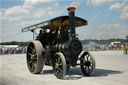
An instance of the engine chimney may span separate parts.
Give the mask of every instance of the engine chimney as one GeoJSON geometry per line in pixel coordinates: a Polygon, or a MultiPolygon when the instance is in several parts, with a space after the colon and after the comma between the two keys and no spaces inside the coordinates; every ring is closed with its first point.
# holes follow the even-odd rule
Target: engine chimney
{"type": "Polygon", "coordinates": [[[71,7],[67,8],[67,9],[69,13],[69,22],[70,34],[71,37],[76,37],[75,30],[75,9],[77,8],[74,7],[71,7]]]}

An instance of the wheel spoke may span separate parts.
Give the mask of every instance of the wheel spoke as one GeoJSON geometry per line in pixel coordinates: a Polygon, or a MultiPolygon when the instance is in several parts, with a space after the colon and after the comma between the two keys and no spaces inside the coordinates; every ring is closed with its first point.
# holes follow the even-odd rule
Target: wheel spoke
{"type": "Polygon", "coordinates": [[[55,60],[57,60],[54,62],[58,63],[59,62],[58,57],[57,55],[55,60]]]}
{"type": "Polygon", "coordinates": [[[83,66],[83,67],[86,71],[86,66],[84,65],[83,66]]]}
{"type": "Polygon", "coordinates": [[[89,55],[88,57],[88,61],[90,61],[91,57],[89,55]]]}
{"type": "Polygon", "coordinates": [[[90,73],[90,69],[88,65],[87,69],[88,67],[88,73],[90,73]]]}
{"type": "Polygon", "coordinates": [[[33,63],[32,59],[30,62],[29,60],[29,64],[33,63]]]}
{"type": "Polygon", "coordinates": [[[59,75],[59,69],[57,69],[56,72],[57,75],[59,75]]]}
{"type": "Polygon", "coordinates": [[[33,54],[36,52],[35,48],[34,47],[30,47],[31,50],[33,54]]]}
{"type": "Polygon", "coordinates": [[[88,57],[89,59],[88,55],[86,57],[88,62],[88,57]]]}
{"type": "Polygon", "coordinates": [[[59,69],[62,74],[62,69],[60,67],[59,69]]]}
{"type": "Polygon", "coordinates": [[[30,48],[33,52],[33,47],[31,47],[30,48]]]}
{"type": "Polygon", "coordinates": [[[35,68],[35,67],[33,63],[32,64],[32,69],[34,72],[35,68]]]}
{"type": "Polygon", "coordinates": [[[58,63],[60,64],[61,63],[61,59],[59,57],[58,59],[58,63]]]}
{"type": "Polygon", "coordinates": [[[62,76],[62,71],[63,73],[62,69],[59,69],[60,76],[61,74],[62,76]]]}
{"type": "Polygon", "coordinates": [[[61,76],[62,75],[62,71],[59,67],[56,72],[57,76],[61,76]]]}
{"type": "Polygon", "coordinates": [[[62,66],[62,63],[60,63],[59,66],[62,66]]]}
{"type": "Polygon", "coordinates": [[[36,53],[36,51],[33,47],[32,53],[33,52],[34,55],[36,53]]]}
{"type": "Polygon", "coordinates": [[[37,62],[33,62],[33,64],[34,70],[36,68],[37,64],[37,62]]]}
{"type": "Polygon", "coordinates": [[[32,56],[33,54],[32,53],[28,53],[28,55],[32,56]]]}
{"type": "Polygon", "coordinates": [[[84,64],[86,62],[86,58],[84,56],[83,60],[84,64]]]}
{"type": "Polygon", "coordinates": [[[33,60],[35,60],[36,59],[37,61],[37,55],[35,54],[29,53],[27,54],[31,56],[29,57],[33,60]]]}
{"type": "Polygon", "coordinates": [[[37,61],[37,57],[33,58],[37,61]]]}

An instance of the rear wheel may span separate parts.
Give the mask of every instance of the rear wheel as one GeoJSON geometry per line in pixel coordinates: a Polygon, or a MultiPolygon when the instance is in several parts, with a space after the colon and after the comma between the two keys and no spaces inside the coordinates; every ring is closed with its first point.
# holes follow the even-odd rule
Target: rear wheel
{"type": "Polygon", "coordinates": [[[59,52],[55,54],[54,59],[54,63],[53,67],[55,76],[59,79],[63,79],[66,73],[67,69],[66,61],[64,55],[61,53],[59,52]]]}
{"type": "Polygon", "coordinates": [[[27,51],[27,63],[29,71],[34,74],[38,74],[42,71],[44,64],[43,57],[44,59],[44,50],[42,44],[41,45],[40,41],[32,41],[28,44],[27,51]]]}
{"type": "Polygon", "coordinates": [[[85,76],[89,76],[92,75],[95,69],[95,60],[93,56],[90,56],[92,55],[88,52],[84,52],[81,56],[81,62],[80,60],[81,66],[81,70],[85,76]]]}

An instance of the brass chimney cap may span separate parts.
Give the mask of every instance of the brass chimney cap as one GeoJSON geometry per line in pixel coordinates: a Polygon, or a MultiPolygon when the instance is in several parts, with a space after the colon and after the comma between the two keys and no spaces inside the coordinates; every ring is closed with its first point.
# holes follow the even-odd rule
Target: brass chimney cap
{"type": "Polygon", "coordinates": [[[73,12],[77,9],[74,7],[71,7],[67,8],[68,12],[73,12]]]}

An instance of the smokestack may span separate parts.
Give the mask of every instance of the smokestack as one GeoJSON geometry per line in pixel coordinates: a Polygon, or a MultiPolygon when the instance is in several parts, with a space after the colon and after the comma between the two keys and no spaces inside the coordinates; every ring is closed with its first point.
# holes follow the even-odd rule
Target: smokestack
{"type": "Polygon", "coordinates": [[[69,13],[69,25],[71,37],[75,37],[76,36],[75,31],[75,9],[77,8],[73,7],[71,7],[67,8],[67,9],[69,13]]]}

